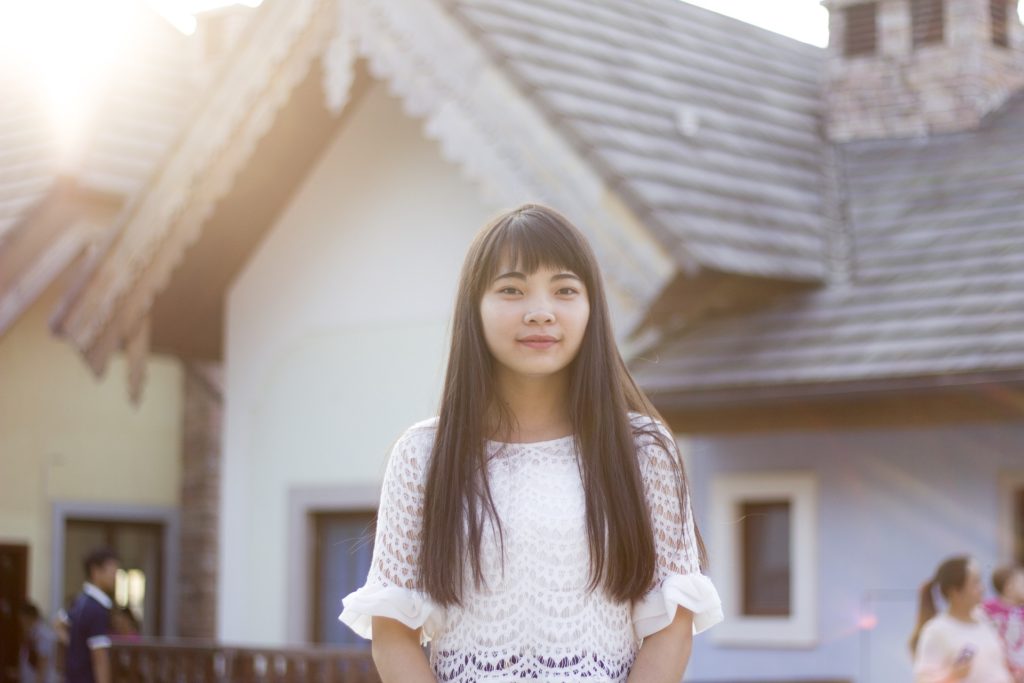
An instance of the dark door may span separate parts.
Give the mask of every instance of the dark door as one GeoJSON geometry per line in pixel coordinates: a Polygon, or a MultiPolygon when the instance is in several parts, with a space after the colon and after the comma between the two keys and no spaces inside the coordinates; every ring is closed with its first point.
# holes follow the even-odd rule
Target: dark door
{"type": "Polygon", "coordinates": [[[27,598],[28,554],[28,545],[0,545],[0,680],[4,683],[12,683],[18,680],[18,655],[21,641],[18,617],[20,606],[27,598]]]}
{"type": "Polygon", "coordinates": [[[315,536],[314,547],[315,575],[313,601],[313,638],[315,642],[343,645],[363,645],[368,646],[369,642],[356,635],[346,626],[338,621],[342,598],[363,585],[369,568],[373,546],[375,512],[371,511],[338,513],[322,513],[314,515],[315,536]]]}

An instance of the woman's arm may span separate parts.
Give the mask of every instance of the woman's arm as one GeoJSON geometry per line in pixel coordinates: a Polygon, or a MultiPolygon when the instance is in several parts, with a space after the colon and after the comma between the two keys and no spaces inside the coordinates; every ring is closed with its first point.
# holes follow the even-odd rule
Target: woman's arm
{"type": "Polygon", "coordinates": [[[91,660],[94,680],[98,683],[111,683],[112,679],[111,663],[110,658],[110,651],[109,647],[91,649],[91,660]]]}
{"type": "Polygon", "coordinates": [[[693,612],[680,606],[671,624],[645,638],[631,669],[627,683],[679,683],[685,671],[692,650],[693,630],[693,612]]]}
{"type": "Polygon", "coordinates": [[[385,617],[373,616],[372,621],[372,656],[382,683],[436,683],[434,676],[420,642],[420,629],[411,629],[399,621],[385,617]]]}

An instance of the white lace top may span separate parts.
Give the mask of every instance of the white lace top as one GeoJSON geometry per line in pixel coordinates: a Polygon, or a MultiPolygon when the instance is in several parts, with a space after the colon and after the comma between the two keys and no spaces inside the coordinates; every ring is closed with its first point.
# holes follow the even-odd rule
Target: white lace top
{"type": "MultiPolygon", "coordinates": [[[[691,513],[681,519],[670,461],[651,436],[638,437],[638,453],[656,541],[657,564],[655,585],[643,599],[632,604],[612,602],[601,590],[586,592],[590,576],[589,548],[585,522],[585,500],[572,437],[522,444],[487,443],[492,457],[489,473],[492,496],[503,526],[505,545],[505,570],[502,574],[500,546],[485,533],[481,559],[486,581],[482,589],[467,588],[462,607],[443,609],[414,588],[426,471],[436,428],[436,418],[412,425],[395,444],[384,478],[372,562],[365,585],[344,598],[340,619],[363,637],[371,638],[371,617],[382,616],[399,620],[412,629],[422,627],[423,641],[431,641],[430,662],[438,681],[460,683],[496,682],[523,679],[566,682],[584,679],[596,683],[625,681],[643,638],[669,625],[679,605],[693,611],[695,634],[723,619],[718,594],[710,580],[700,573],[691,513]]],[[[651,420],[634,413],[633,420],[651,420]]]]}

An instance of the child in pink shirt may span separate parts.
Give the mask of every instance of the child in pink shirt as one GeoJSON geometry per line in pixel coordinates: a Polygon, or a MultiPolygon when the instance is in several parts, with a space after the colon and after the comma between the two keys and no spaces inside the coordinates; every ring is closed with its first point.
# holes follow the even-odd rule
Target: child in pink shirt
{"type": "Polygon", "coordinates": [[[1016,682],[1024,682],[1024,567],[1007,565],[999,568],[992,574],[992,584],[998,596],[983,602],[983,609],[989,620],[998,631],[1006,653],[1008,664],[1016,682]]]}

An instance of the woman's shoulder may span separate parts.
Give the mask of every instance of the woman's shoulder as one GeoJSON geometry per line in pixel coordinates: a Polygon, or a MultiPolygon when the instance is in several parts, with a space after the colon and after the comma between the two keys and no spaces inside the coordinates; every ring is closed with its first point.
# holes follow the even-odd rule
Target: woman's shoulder
{"type": "Polygon", "coordinates": [[[393,453],[403,453],[407,455],[415,454],[420,455],[431,452],[437,429],[438,417],[432,417],[415,423],[404,430],[394,443],[393,448],[393,453]]]}
{"type": "Polygon", "coordinates": [[[438,415],[417,422],[408,427],[403,433],[400,439],[421,439],[429,437],[432,441],[436,432],[439,419],[438,415]]]}
{"type": "Polygon", "coordinates": [[[979,631],[989,631],[991,627],[986,620],[977,615],[974,621],[963,621],[955,618],[944,612],[940,612],[926,622],[921,631],[922,637],[927,633],[946,636],[953,634],[973,633],[979,631]]]}
{"type": "Polygon", "coordinates": [[[922,626],[918,638],[918,642],[922,644],[927,643],[932,643],[932,647],[948,641],[955,638],[956,626],[946,614],[941,612],[927,620],[922,626]]]}
{"type": "Polygon", "coordinates": [[[658,443],[666,445],[662,442],[666,439],[673,443],[675,438],[671,431],[662,421],[651,415],[635,411],[628,411],[629,419],[635,440],[640,447],[658,443]]]}

